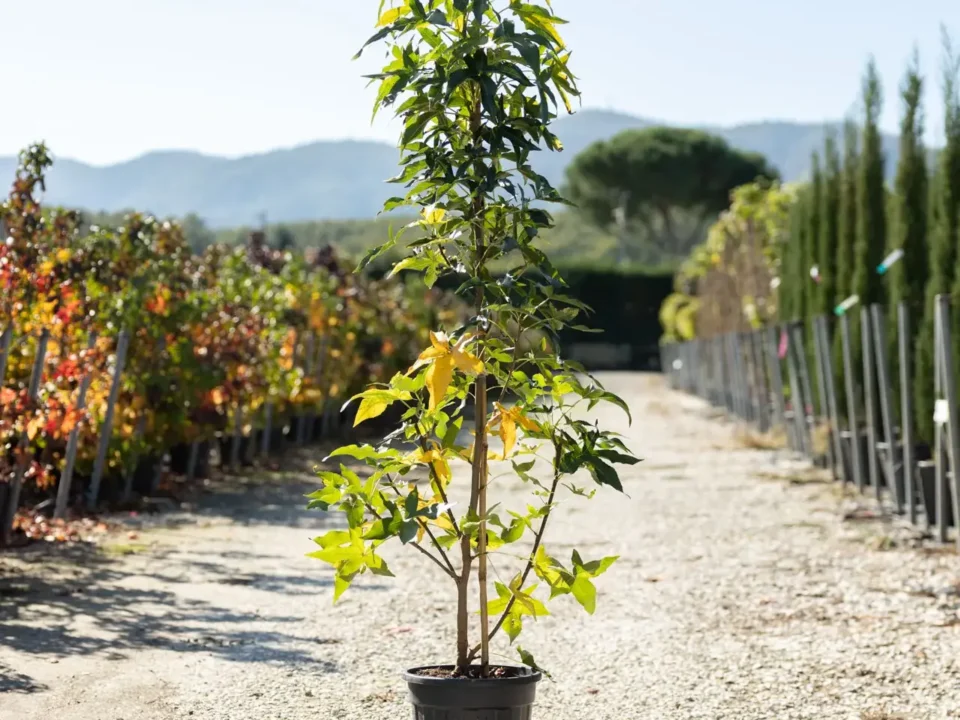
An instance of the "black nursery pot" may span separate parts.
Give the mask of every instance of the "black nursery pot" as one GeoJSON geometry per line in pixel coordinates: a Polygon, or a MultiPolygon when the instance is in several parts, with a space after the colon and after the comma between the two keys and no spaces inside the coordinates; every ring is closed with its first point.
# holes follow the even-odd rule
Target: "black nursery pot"
{"type": "Polygon", "coordinates": [[[537,683],[541,680],[541,673],[527,668],[508,668],[516,675],[502,678],[475,679],[425,676],[418,673],[427,670],[438,670],[453,671],[453,666],[436,666],[424,668],[414,668],[402,674],[408,686],[409,697],[414,709],[413,720],[532,720],[537,683]]]}

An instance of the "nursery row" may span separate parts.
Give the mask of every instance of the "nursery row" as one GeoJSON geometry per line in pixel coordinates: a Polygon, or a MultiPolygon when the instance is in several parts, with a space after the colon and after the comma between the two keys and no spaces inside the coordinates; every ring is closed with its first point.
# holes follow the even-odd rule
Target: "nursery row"
{"type": "Polygon", "coordinates": [[[56,512],[60,517],[76,502],[95,507],[102,499],[130,498],[137,464],[176,448],[191,448],[194,461],[200,448],[224,435],[247,437],[255,428],[282,427],[282,418],[319,416],[334,401],[409,367],[428,338],[428,332],[455,310],[447,295],[406,285],[398,279],[377,280],[342,272],[329,251],[305,257],[270,250],[256,233],[245,248],[210,247],[202,256],[192,255],[177,224],[138,214],[128,215],[122,227],[80,229],[76,212],[42,207],[39,197],[51,158],[40,144],[23,152],[10,196],[0,208],[4,242],[0,246],[0,323],[0,434],[8,451],[0,458],[0,506],[4,506],[4,539],[9,541],[17,508],[57,497],[56,512]]]}
{"type": "MultiPolygon", "coordinates": [[[[938,295],[934,300],[934,379],[928,388],[913,385],[910,312],[905,301],[896,306],[895,336],[888,341],[884,308],[878,304],[849,311],[858,315],[860,333],[853,332],[851,315],[843,311],[832,325],[828,316],[816,316],[806,328],[800,322],[663,346],[663,361],[673,387],[698,395],[765,432],[783,430],[791,448],[829,466],[836,478],[874,496],[885,507],[932,531],[944,543],[960,515],[960,438],[955,377],[954,346],[949,295],[938,295]],[[917,438],[913,400],[922,394],[930,398],[935,441],[932,447],[917,438]],[[835,335],[842,349],[840,366],[835,363],[830,347],[835,335]],[[813,348],[805,348],[805,336],[812,336],[813,348]],[[855,369],[856,357],[863,360],[855,369]]],[[[960,529],[955,537],[960,546],[960,529]]]]}

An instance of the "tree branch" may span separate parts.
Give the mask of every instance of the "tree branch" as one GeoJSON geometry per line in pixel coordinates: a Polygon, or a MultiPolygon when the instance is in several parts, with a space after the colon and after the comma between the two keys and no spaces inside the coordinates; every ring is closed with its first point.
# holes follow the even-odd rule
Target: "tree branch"
{"type": "MultiPolygon", "coordinates": [[[[542,517],[540,526],[536,534],[533,546],[526,566],[521,575],[520,589],[522,589],[534,565],[536,555],[541,544],[549,518],[552,513],[554,499],[561,475],[555,464],[554,476],[547,501],[547,509],[542,517]]],[[[516,601],[516,596],[512,595],[503,612],[489,634],[487,640],[491,641],[501,627],[516,601]]],[[[471,649],[470,658],[471,662],[480,649],[480,644],[471,649]]],[[[555,451],[559,456],[559,448],[555,447],[555,451]]],[[[559,461],[555,458],[555,463],[559,461]]]]}
{"type": "MultiPolygon", "coordinates": [[[[447,566],[445,566],[424,548],[415,542],[414,546],[433,560],[449,575],[459,584],[459,578],[453,565],[444,549],[438,542],[426,522],[418,518],[418,523],[425,531],[440,554],[447,566]]],[[[402,497],[401,493],[391,481],[390,486],[398,497],[402,497]]],[[[377,518],[382,520],[379,515],[368,503],[367,507],[377,518]]]]}
{"type": "MultiPolygon", "coordinates": [[[[422,520],[418,520],[422,527],[431,535],[431,539],[449,565],[449,569],[443,565],[441,561],[428,551],[417,543],[411,543],[415,548],[438,565],[442,571],[453,579],[458,582],[458,579],[454,569],[449,560],[443,552],[443,548],[439,546],[429,529],[422,520]]],[[[384,518],[366,501],[365,506],[370,513],[378,520],[383,522],[384,518]]],[[[399,494],[395,487],[395,491],[399,494]]]]}

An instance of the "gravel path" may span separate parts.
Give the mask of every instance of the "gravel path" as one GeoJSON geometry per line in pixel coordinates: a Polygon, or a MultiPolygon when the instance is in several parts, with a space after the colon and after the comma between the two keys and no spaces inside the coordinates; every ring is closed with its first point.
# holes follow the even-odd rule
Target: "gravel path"
{"type": "MultiPolygon", "coordinates": [[[[632,406],[636,423],[624,433],[645,462],[623,474],[629,498],[603,491],[592,501],[562,506],[546,541],[548,551],[563,558],[575,544],[587,557],[621,554],[621,560],[599,580],[598,614],[590,618],[568,597],[553,604],[554,615],[529,626],[521,641],[556,678],[541,685],[536,718],[553,720],[859,718],[960,718],[960,564],[954,553],[924,546],[901,527],[853,511],[853,503],[819,475],[777,453],[746,448],[731,426],[693,399],[669,392],[656,375],[609,374],[602,379],[632,406]]],[[[324,521],[301,505],[311,477],[303,472],[216,496],[217,504],[189,517],[166,516],[164,522],[185,524],[142,530],[134,541],[120,535],[98,550],[41,548],[0,558],[0,720],[121,720],[328,720],[393,720],[410,716],[397,672],[405,665],[451,660],[453,588],[422,584],[433,568],[411,551],[386,555],[398,579],[364,579],[333,608],[328,569],[304,556],[324,521]]],[[[604,412],[601,422],[621,422],[617,411],[604,412]]],[[[508,485],[506,503],[523,497],[508,485]]]]}

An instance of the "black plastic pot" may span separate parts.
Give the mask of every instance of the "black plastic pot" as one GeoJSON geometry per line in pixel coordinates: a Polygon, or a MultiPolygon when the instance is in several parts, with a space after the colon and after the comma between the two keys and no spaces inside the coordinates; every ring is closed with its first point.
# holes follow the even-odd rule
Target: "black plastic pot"
{"type": "MultiPolygon", "coordinates": [[[[170,449],[170,469],[172,473],[183,476],[187,475],[192,444],[187,443],[177,445],[170,449]]],[[[205,440],[198,443],[198,448],[196,462],[194,469],[194,478],[201,479],[209,477],[210,463],[210,442],[205,440]]]]}
{"type": "Polygon", "coordinates": [[[424,676],[417,673],[431,669],[451,671],[452,666],[437,666],[433,668],[416,668],[405,672],[403,676],[408,685],[409,697],[414,709],[413,720],[532,720],[537,683],[541,680],[541,673],[527,668],[509,668],[516,673],[515,677],[483,679],[468,679],[424,676]]]}

